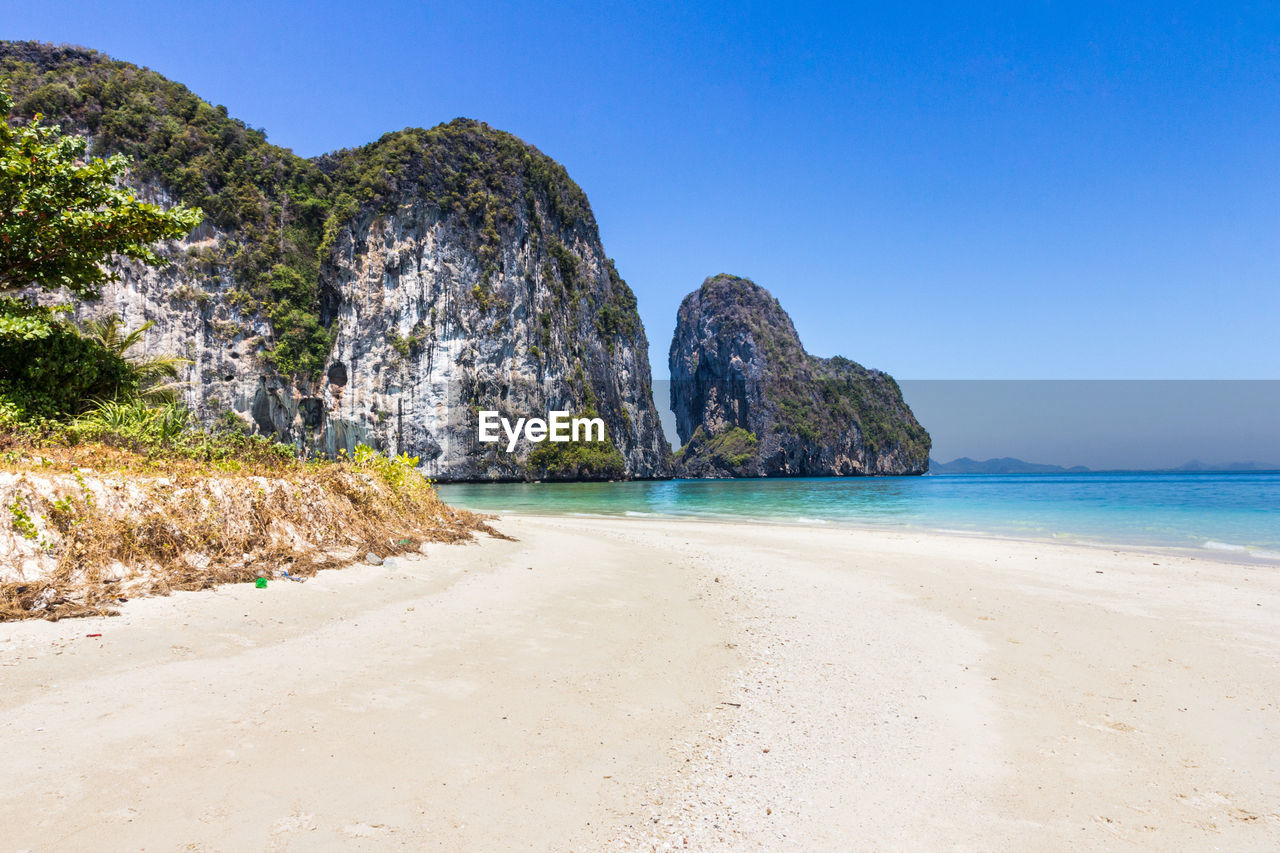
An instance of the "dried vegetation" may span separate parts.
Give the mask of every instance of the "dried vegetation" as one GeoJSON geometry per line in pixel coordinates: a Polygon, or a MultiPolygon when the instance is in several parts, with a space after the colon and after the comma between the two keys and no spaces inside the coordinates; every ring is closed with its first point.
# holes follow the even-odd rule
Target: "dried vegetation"
{"type": "Polygon", "coordinates": [[[423,542],[455,542],[470,539],[478,530],[499,536],[476,514],[446,506],[408,458],[391,458],[360,448],[354,456],[336,461],[217,465],[184,459],[158,459],[107,444],[83,444],[73,447],[25,446],[10,437],[0,442],[0,620],[108,614],[127,598],[209,587],[287,573],[299,578],[352,562],[372,552],[380,557],[417,550],[423,542]]]}

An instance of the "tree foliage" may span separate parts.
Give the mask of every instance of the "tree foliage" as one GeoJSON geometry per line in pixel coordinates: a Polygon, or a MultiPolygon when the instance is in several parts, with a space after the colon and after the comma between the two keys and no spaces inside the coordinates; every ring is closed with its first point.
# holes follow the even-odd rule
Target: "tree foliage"
{"type": "MultiPolygon", "coordinates": [[[[87,142],[83,137],[64,135],[60,128],[43,124],[39,116],[16,126],[0,121],[0,291],[15,292],[35,285],[50,291],[65,287],[75,298],[96,299],[102,284],[117,277],[108,265],[122,257],[153,265],[163,263],[152,247],[157,241],[184,236],[201,221],[200,211],[180,206],[168,210],[142,201],[118,185],[129,164],[123,155],[85,160],[87,142]]],[[[23,310],[11,300],[4,303],[7,323],[0,320],[0,334],[46,337],[51,331],[48,315],[39,311],[23,310]]],[[[0,92],[0,111],[8,116],[13,100],[0,92]]]]}
{"type": "Polygon", "coordinates": [[[60,319],[51,323],[42,337],[0,337],[0,407],[12,409],[17,419],[42,418],[59,419],[80,414],[93,406],[95,400],[131,396],[137,389],[136,378],[124,357],[107,351],[98,343],[84,336],[69,322],[60,319]]]}
{"type": "MultiPolygon", "coordinates": [[[[126,352],[138,342],[146,326],[127,334],[116,317],[89,324],[86,335],[67,320],[69,305],[43,306],[21,292],[34,288],[67,291],[80,300],[97,298],[102,284],[115,278],[114,265],[123,257],[151,265],[164,263],[153,247],[157,241],[182,237],[201,221],[200,211],[180,205],[167,210],[140,200],[119,185],[129,163],[121,154],[102,159],[86,159],[86,139],[61,133],[60,127],[45,125],[38,114],[25,123],[0,122],[0,401],[5,411],[23,418],[63,418],[80,414],[99,400],[118,398],[171,398],[179,360],[168,358],[130,358],[126,352]]],[[[8,116],[13,101],[0,92],[0,111],[8,116]]]]}

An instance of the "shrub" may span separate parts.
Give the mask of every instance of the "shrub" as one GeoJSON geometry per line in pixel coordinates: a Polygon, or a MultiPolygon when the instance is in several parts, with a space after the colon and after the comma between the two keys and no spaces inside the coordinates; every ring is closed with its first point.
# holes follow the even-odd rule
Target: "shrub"
{"type": "MultiPolygon", "coordinates": [[[[601,480],[620,479],[625,475],[626,460],[606,432],[604,441],[587,441],[583,439],[565,442],[544,441],[529,454],[526,464],[526,474],[531,479],[572,480],[601,480]]],[[[589,407],[583,413],[571,416],[592,418],[598,416],[593,408],[589,407]]]]}
{"type": "Polygon", "coordinates": [[[27,419],[35,417],[58,418],[79,415],[91,408],[94,400],[131,396],[138,388],[138,378],[124,357],[105,348],[101,343],[85,337],[73,326],[65,322],[57,322],[50,327],[48,336],[40,340],[0,336],[0,394],[27,419]]]}
{"type": "Polygon", "coordinates": [[[146,446],[171,444],[192,425],[191,413],[181,404],[171,402],[155,406],[148,406],[143,400],[136,398],[127,401],[110,400],[104,401],[74,421],[73,425],[82,437],[95,439],[114,436],[146,446]]]}
{"type": "Polygon", "coordinates": [[[534,479],[608,480],[622,478],[625,473],[625,459],[612,441],[598,442],[545,442],[530,453],[527,463],[528,475],[534,479]]]}
{"type": "Polygon", "coordinates": [[[759,441],[755,434],[738,426],[730,426],[713,436],[709,436],[705,428],[699,425],[688,443],[679,449],[674,455],[675,460],[690,464],[695,460],[707,460],[718,470],[727,471],[740,468],[753,460],[758,449],[759,441]]]}

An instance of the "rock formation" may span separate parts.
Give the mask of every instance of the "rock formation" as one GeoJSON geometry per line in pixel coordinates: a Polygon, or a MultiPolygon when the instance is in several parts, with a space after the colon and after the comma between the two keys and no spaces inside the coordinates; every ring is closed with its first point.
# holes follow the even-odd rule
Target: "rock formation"
{"type": "Polygon", "coordinates": [[[207,218],[188,238],[167,248],[172,264],[158,271],[125,264],[100,301],[77,306],[78,315],[118,312],[129,328],[155,321],[142,346],[148,352],[172,352],[191,360],[184,376],[186,402],[205,423],[239,424],[304,449],[331,454],[363,444],[419,456],[427,473],[444,480],[649,478],[670,475],[669,453],[652,399],[647,343],[631,291],[604,252],[587,198],[559,164],[515,137],[470,119],[390,133],[369,146],[303,159],[156,73],[90,51],[26,42],[0,42],[0,70],[21,115],[40,114],[92,139],[95,156],[121,152],[133,158],[132,183],[149,200],[200,206],[207,218]],[[603,417],[609,441],[602,445],[522,445],[515,454],[477,440],[476,413],[487,408],[514,419],[560,410],[603,417]]]}
{"type": "Polygon", "coordinates": [[[723,274],[712,277],[682,301],[670,350],[671,402],[683,446],[676,456],[677,475],[691,477],[827,476],[921,474],[927,470],[930,438],[907,406],[893,377],[839,357],[825,359],[806,354],[789,316],[771,294],[748,279],[723,274]]]}

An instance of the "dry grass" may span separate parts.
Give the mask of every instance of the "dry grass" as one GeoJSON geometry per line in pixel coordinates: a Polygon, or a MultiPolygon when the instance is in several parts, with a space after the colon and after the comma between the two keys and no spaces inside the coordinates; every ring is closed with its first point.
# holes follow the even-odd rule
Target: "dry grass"
{"type": "Polygon", "coordinates": [[[470,539],[478,530],[499,536],[478,515],[446,506],[421,474],[384,458],[272,466],[218,466],[188,461],[157,462],[115,447],[87,446],[6,452],[0,463],[0,498],[9,509],[0,523],[0,620],[110,614],[121,599],[247,581],[282,570],[305,577],[320,569],[348,564],[372,551],[382,557],[416,550],[424,542],[455,542],[470,539]]]}

